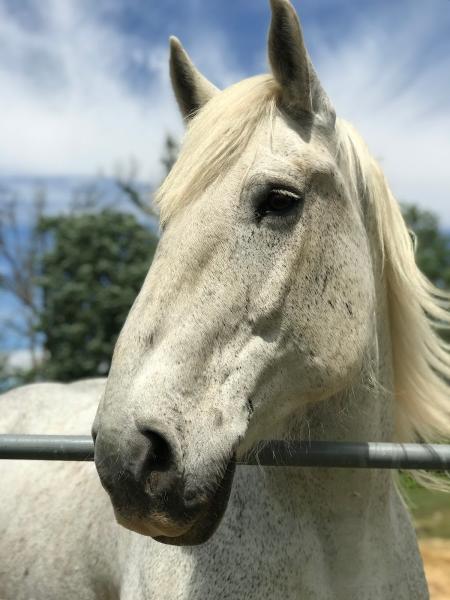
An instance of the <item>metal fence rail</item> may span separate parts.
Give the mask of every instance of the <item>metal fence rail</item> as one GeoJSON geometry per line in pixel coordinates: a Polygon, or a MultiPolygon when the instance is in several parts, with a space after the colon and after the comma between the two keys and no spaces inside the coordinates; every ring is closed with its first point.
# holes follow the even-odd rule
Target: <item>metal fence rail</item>
{"type": "MultiPolygon", "coordinates": [[[[270,441],[238,464],[272,466],[298,466],[362,468],[445,470],[450,469],[450,445],[438,444],[403,444],[368,442],[364,443],[334,442],[296,442],[270,441]]],[[[54,460],[73,461],[92,461],[94,456],[93,440],[88,436],[13,435],[0,435],[0,459],[54,460]]]]}

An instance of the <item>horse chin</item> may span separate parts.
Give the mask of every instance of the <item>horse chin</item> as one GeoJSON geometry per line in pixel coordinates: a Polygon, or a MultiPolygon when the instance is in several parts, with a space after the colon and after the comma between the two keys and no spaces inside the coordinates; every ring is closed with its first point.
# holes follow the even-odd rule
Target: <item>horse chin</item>
{"type": "Polygon", "coordinates": [[[156,541],[166,544],[180,546],[193,546],[202,544],[208,541],[217,529],[221,521],[227,507],[231,491],[235,468],[235,457],[228,464],[225,474],[216,491],[208,503],[191,525],[187,531],[176,536],[168,535],[153,536],[156,541]]]}
{"type": "Polygon", "coordinates": [[[128,529],[139,534],[151,537],[156,541],[169,545],[184,546],[190,546],[202,544],[209,540],[218,527],[226,510],[231,491],[235,468],[235,462],[234,457],[228,464],[224,477],[217,487],[216,491],[207,503],[191,522],[181,524],[172,522],[166,515],[154,515],[150,518],[139,518],[127,517],[115,510],[115,516],[118,523],[128,529]]]}

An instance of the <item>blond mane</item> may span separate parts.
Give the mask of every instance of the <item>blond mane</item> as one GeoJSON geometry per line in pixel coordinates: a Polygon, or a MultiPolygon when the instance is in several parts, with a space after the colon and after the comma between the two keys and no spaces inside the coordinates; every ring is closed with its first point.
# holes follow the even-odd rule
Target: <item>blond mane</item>
{"type": "MultiPolygon", "coordinates": [[[[388,186],[380,168],[369,152],[365,143],[350,124],[338,118],[336,125],[338,160],[345,162],[349,186],[365,194],[376,222],[388,297],[394,369],[396,408],[396,436],[399,441],[438,441],[450,439],[450,348],[438,334],[438,329],[450,327],[449,294],[433,285],[416,266],[413,245],[398,204],[388,186]]],[[[185,137],[181,159],[177,161],[158,192],[156,200],[160,208],[163,224],[178,210],[191,201],[230,168],[239,157],[257,130],[271,122],[278,109],[279,86],[271,75],[260,75],[237,83],[214,97],[192,120],[185,137]]]]}
{"type": "Polygon", "coordinates": [[[350,124],[340,119],[338,124],[339,150],[347,155],[348,164],[353,164],[350,175],[354,179],[352,186],[362,189],[370,206],[370,213],[375,217],[387,289],[394,369],[396,409],[396,436],[399,441],[445,441],[450,439],[450,348],[439,335],[439,330],[450,328],[450,294],[434,286],[422,273],[416,265],[413,243],[397,202],[392,193],[378,164],[370,154],[365,143],[350,124]]]}
{"type": "Polygon", "coordinates": [[[183,142],[181,159],[176,162],[171,171],[157,192],[155,200],[160,210],[161,223],[163,224],[189,201],[193,200],[214,181],[227,172],[243,151],[257,130],[263,125],[271,121],[276,109],[279,87],[271,75],[260,75],[242,81],[224,90],[210,101],[190,122],[183,142]]]}

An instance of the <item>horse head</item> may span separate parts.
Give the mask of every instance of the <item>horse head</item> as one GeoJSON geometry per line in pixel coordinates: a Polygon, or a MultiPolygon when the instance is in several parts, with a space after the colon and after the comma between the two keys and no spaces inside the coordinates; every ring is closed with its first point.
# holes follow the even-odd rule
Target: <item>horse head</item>
{"type": "MultiPolygon", "coordinates": [[[[378,230],[380,219],[369,219],[373,207],[366,199],[363,177],[359,181],[354,149],[314,71],[294,9],[288,0],[273,0],[268,46],[271,74],[249,78],[221,92],[200,74],[176,38],[171,39],[170,70],[174,91],[188,128],[180,156],[158,193],[163,232],[153,264],[127,319],[117,343],[106,388],[94,425],[96,465],[103,485],[109,493],[120,524],[169,544],[198,544],[210,538],[227,507],[236,458],[267,438],[286,437],[309,407],[346,389],[377,357],[376,331],[387,319],[376,319],[377,283],[382,277],[382,251],[374,252],[372,241],[378,230]]],[[[381,177],[377,185],[387,199],[383,217],[398,225],[396,235],[408,257],[398,262],[403,270],[414,263],[410,242],[398,209],[392,207],[381,177]]]]}

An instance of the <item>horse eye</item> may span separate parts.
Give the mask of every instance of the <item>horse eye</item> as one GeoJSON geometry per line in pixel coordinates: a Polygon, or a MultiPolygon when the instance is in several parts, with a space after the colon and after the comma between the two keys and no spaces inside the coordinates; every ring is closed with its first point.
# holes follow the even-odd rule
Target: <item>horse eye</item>
{"type": "Polygon", "coordinates": [[[258,207],[257,212],[260,218],[267,215],[280,216],[280,217],[288,214],[297,206],[300,201],[300,197],[298,195],[291,191],[283,189],[272,189],[266,196],[258,207]]]}

